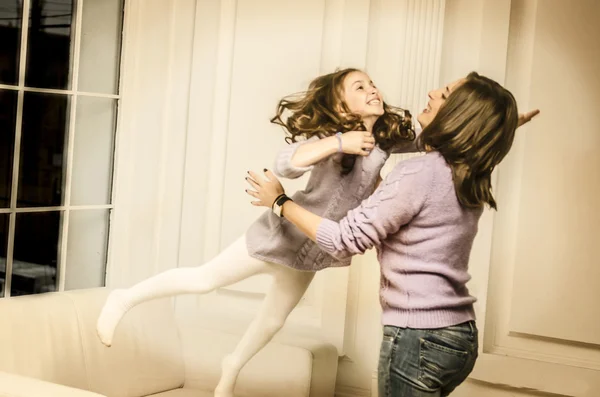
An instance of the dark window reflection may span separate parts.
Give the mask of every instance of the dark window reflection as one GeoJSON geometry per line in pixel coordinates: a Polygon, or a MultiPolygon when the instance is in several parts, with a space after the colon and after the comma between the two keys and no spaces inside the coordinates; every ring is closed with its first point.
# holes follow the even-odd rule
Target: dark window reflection
{"type": "Polygon", "coordinates": [[[4,296],[5,277],[5,273],[7,253],[8,228],[9,214],[0,214],[0,297],[4,296]]]}
{"type": "Polygon", "coordinates": [[[16,120],[17,96],[17,91],[12,91],[0,90],[0,208],[5,208],[10,206],[10,197],[11,193],[14,147],[15,128],[16,120]]]}
{"type": "Polygon", "coordinates": [[[17,213],[16,218],[13,263],[11,290],[12,296],[56,291],[56,282],[59,233],[59,229],[61,212],[55,211],[40,213],[17,213]]]}
{"type": "Polygon", "coordinates": [[[41,88],[68,89],[71,63],[71,37],[73,32],[72,25],[72,18],[74,6],[74,0],[31,0],[28,36],[27,67],[25,82],[26,86],[41,88]]]}
{"type": "Polygon", "coordinates": [[[57,206],[62,204],[63,182],[63,158],[65,146],[65,136],[68,126],[68,105],[69,101],[66,95],[43,94],[26,92],[24,99],[23,119],[19,175],[17,207],[57,206]]]}
{"type": "Polygon", "coordinates": [[[20,51],[21,27],[22,23],[22,0],[0,0],[0,84],[16,85],[18,82],[18,78],[20,51]]]}

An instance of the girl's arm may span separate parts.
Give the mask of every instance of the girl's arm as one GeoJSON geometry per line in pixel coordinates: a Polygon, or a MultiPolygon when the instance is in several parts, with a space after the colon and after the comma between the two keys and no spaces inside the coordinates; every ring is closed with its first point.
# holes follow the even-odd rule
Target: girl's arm
{"type": "Polygon", "coordinates": [[[312,170],[312,165],[319,161],[315,161],[312,163],[308,162],[303,166],[293,161],[293,159],[297,153],[303,146],[312,145],[321,141],[316,135],[308,140],[296,142],[287,146],[280,151],[276,157],[273,170],[277,176],[290,179],[294,179],[298,178],[307,172],[312,170]]]}
{"type": "Polygon", "coordinates": [[[332,136],[320,139],[316,136],[304,141],[294,143],[280,151],[275,161],[274,172],[277,176],[293,179],[300,177],[306,172],[312,170],[312,166],[340,151],[340,140],[341,138],[341,150],[343,153],[367,156],[374,147],[375,140],[369,132],[363,131],[351,131],[341,135],[340,138],[332,136]]]}

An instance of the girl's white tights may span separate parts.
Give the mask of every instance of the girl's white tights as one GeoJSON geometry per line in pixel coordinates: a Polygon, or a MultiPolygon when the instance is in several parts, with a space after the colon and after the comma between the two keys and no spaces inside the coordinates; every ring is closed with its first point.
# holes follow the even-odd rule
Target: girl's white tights
{"type": "Polygon", "coordinates": [[[241,237],[215,258],[203,265],[196,267],[171,269],[143,281],[127,289],[114,290],[108,297],[97,322],[97,332],[100,339],[107,346],[111,345],[115,328],[128,310],[141,303],[155,299],[184,294],[201,294],[210,292],[218,288],[233,284],[256,274],[265,273],[272,275],[273,281],[257,316],[253,321],[233,352],[223,360],[221,378],[215,391],[214,397],[233,397],[233,392],[238,375],[245,364],[272,339],[284,324],[288,316],[303,296],[314,276],[314,272],[299,271],[282,265],[264,262],[249,256],[245,242],[245,237],[241,237]]]}

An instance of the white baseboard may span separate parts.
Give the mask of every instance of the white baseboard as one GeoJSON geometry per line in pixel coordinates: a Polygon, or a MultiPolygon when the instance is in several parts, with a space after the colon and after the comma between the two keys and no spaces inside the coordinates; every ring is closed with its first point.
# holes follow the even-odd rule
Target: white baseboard
{"type": "Polygon", "coordinates": [[[378,370],[374,371],[372,375],[371,388],[370,397],[378,397],[378,370]]]}
{"type": "Polygon", "coordinates": [[[348,386],[336,386],[335,397],[371,397],[371,391],[367,389],[360,388],[348,386]]]}

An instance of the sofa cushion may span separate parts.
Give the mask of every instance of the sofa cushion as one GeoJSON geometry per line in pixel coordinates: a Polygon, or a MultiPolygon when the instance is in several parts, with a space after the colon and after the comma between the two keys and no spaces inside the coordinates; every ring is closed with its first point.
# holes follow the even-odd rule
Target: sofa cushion
{"type": "Polygon", "coordinates": [[[185,379],[185,371],[181,344],[177,326],[175,321],[172,301],[168,299],[150,301],[135,307],[125,315],[116,330],[111,348],[104,346],[99,340],[96,333],[96,322],[109,291],[104,288],[65,292],[65,296],[71,300],[80,323],[82,347],[88,378],[88,390],[112,397],[134,397],[154,394],[183,386],[185,379]]]}
{"type": "Polygon", "coordinates": [[[38,379],[2,372],[0,372],[0,397],[47,397],[51,396],[62,397],[104,397],[104,396],[84,390],[69,387],[53,383],[43,381],[38,379]]]}
{"type": "Polygon", "coordinates": [[[26,376],[71,387],[85,389],[88,384],[77,315],[72,301],[64,295],[53,293],[0,299],[0,318],[2,322],[0,329],[0,371],[26,376]]]}

